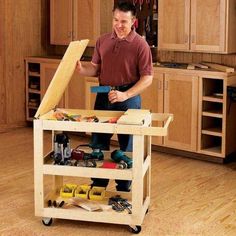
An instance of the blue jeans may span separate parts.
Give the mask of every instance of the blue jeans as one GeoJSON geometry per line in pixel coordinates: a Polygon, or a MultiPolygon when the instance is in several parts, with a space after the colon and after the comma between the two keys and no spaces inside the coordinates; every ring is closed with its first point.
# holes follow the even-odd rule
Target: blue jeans
{"type": "MultiPolygon", "coordinates": [[[[140,95],[138,95],[127,100],[123,102],[119,102],[112,104],[109,102],[107,93],[98,93],[96,99],[94,109],[97,110],[104,110],[121,111],[125,111],[128,109],[140,109],[141,107],[141,100],[140,95]]],[[[110,148],[110,140],[113,134],[95,133],[92,134],[92,139],[91,144],[92,146],[96,146],[96,145],[100,146],[105,150],[109,150],[110,148]]],[[[120,148],[120,150],[125,151],[132,152],[133,144],[133,139],[132,135],[130,135],[118,134],[118,140],[120,148]]],[[[131,181],[123,180],[116,180],[117,185],[116,187],[118,191],[128,191],[131,184],[131,181]]],[[[92,186],[101,186],[105,187],[108,185],[109,179],[102,179],[92,178],[93,182],[92,186]]]]}

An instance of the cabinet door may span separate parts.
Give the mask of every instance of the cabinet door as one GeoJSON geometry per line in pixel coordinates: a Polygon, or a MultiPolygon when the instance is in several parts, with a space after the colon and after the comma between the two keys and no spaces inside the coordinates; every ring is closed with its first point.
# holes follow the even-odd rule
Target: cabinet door
{"type": "MultiPolygon", "coordinates": [[[[142,102],[142,109],[146,109],[151,110],[152,113],[163,113],[163,80],[164,76],[163,73],[155,73],[154,71],[154,76],[153,81],[150,87],[149,87],[141,94],[142,102]]],[[[153,136],[152,139],[152,144],[158,145],[162,145],[163,143],[163,138],[161,137],[153,136]]],[[[163,125],[161,123],[153,122],[153,126],[159,126],[163,125]]]]}
{"type": "Polygon", "coordinates": [[[165,74],[164,97],[164,113],[171,113],[174,115],[174,119],[169,127],[168,136],[164,138],[164,145],[168,147],[191,151],[197,151],[197,126],[198,86],[198,77],[196,77],[184,74],[169,74],[165,74]]]}
{"type": "Polygon", "coordinates": [[[85,107],[85,92],[84,88],[85,84],[85,78],[81,76],[78,75],[78,72],[75,71],[75,72],[69,83],[69,84],[66,90],[65,97],[65,107],[71,109],[84,109],[85,107]]]}
{"type": "Polygon", "coordinates": [[[74,0],[74,17],[73,22],[74,22],[73,26],[74,36],[73,35],[74,40],[89,39],[89,46],[94,46],[97,38],[100,34],[100,0],[74,0]]]}
{"type": "Polygon", "coordinates": [[[195,51],[202,51],[221,52],[225,51],[226,25],[226,0],[192,0],[191,3],[191,49],[195,51]]]}
{"type": "MultiPolygon", "coordinates": [[[[58,66],[58,64],[43,63],[42,62],[40,71],[41,77],[41,83],[40,85],[42,89],[41,90],[41,101],[55,73],[58,66]]],[[[58,107],[62,107],[61,108],[65,107],[64,99],[64,95],[58,105],[58,107]]]]}
{"type": "Polygon", "coordinates": [[[190,15],[190,0],[158,0],[159,7],[159,11],[158,9],[159,14],[158,25],[158,48],[161,49],[187,50],[189,50],[189,37],[190,15]]]}
{"type": "Polygon", "coordinates": [[[95,101],[96,97],[96,93],[91,93],[90,87],[91,88],[93,86],[99,86],[98,79],[93,77],[86,77],[85,80],[85,109],[89,110],[93,110],[94,108],[95,101]]]}
{"type": "Polygon", "coordinates": [[[50,42],[51,44],[62,45],[68,45],[72,39],[72,0],[50,0],[50,42]]]}

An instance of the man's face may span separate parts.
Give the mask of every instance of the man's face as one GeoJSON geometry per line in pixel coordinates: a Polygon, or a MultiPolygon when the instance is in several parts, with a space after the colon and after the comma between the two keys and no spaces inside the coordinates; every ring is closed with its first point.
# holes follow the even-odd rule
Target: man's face
{"type": "Polygon", "coordinates": [[[113,28],[119,38],[123,38],[127,36],[130,33],[132,25],[134,24],[135,18],[130,11],[128,12],[124,12],[117,9],[116,9],[113,14],[113,28]]]}

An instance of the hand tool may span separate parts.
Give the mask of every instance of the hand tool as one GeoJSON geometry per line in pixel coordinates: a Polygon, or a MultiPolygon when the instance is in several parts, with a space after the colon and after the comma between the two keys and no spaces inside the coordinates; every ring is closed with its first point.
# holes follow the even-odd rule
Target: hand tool
{"type": "Polygon", "coordinates": [[[90,90],[92,94],[93,93],[109,93],[112,89],[112,87],[110,86],[91,86],[90,90]]]}
{"type": "Polygon", "coordinates": [[[111,205],[112,205],[112,209],[119,212],[122,211],[127,210],[129,214],[132,214],[131,208],[132,210],[132,205],[127,201],[128,200],[121,197],[119,196],[121,195],[116,195],[116,196],[109,198],[108,204],[111,205]]]}
{"type": "Polygon", "coordinates": [[[65,134],[63,133],[58,134],[54,135],[54,150],[52,156],[54,160],[54,164],[59,165],[65,165],[69,164],[71,156],[71,152],[70,143],[69,137],[65,134]]]}
{"type": "Polygon", "coordinates": [[[111,118],[107,120],[102,122],[103,123],[117,123],[117,120],[121,117],[115,117],[111,118]]]}
{"type": "Polygon", "coordinates": [[[127,164],[127,168],[132,168],[132,166],[133,160],[127,156],[120,150],[114,150],[111,154],[111,159],[118,163],[120,163],[122,161],[126,163],[127,164]]]}

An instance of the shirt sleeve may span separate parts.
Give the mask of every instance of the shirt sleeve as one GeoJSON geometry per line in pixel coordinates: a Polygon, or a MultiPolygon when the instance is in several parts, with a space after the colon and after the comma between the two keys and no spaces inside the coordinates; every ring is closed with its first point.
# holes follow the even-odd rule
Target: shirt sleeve
{"type": "Polygon", "coordinates": [[[100,49],[100,39],[98,39],[95,46],[94,51],[92,58],[92,61],[91,62],[95,64],[101,64],[101,60],[100,49]]]}
{"type": "Polygon", "coordinates": [[[153,71],[152,56],[151,51],[149,45],[145,42],[147,41],[143,41],[140,45],[139,52],[139,61],[138,63],[140,76],[151,75],[153,75],[153,71]]]}

